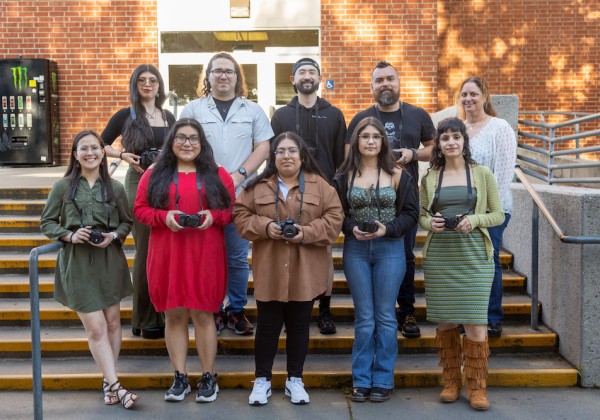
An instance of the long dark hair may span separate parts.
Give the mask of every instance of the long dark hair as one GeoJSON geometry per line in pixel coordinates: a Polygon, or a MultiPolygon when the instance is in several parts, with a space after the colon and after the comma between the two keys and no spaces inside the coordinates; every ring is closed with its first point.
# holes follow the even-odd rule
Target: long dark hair
{"type": "Polygon", "coordinates": [[[203,176],[203,180],[207,204],[209,209],[225,209],[231,206],[232,199],[218,175],[218,166],[215,160],[212,148],[208,142],[200,123],[194,119],[184,118],[176,122],[168,133],[165,143],[150,176],[147,198],[150,205],[155,208],[167,209],[169,204],[169,190],[175,174],[178,169],[178,160],[172,149],[175,136],[180,128],[189,126],[196,130],[200,138],[201,151],[195,160],[196,171],[203,176]]]}
{"type": "Polygon", "coordinates": [[[446,162],[446,158],[441,151],[440,144],[440,139],[441,135],[449,131],[453,133],[458,132],[462,135],[464,140],[463,153],[464,158],[467,163],[471,164],[475,163],[471,155],[469,136],[467,134],[465,125],[462,120],[456,117],[452,117],[441,120],[438,124],[437,134],[434,140],[434,145],[432,151],[432,156],[430,162],[430,169],[434,169],[437,170],[445,166],[446,162]]]}
{"type": "Polygon", "coordinates": [[[213,64],[214,60],[219,59],[226,59],[232,62],[236,73],[237,77],[235,88],[235,96],[241,97],[246,95],[247,88],[243,71],[241,67],[231,54],[225,52],[221,52],[214,55],[209,61],[206,67],[205,73],[204,75],[202,92],[197,92],[198,94],[202,94],[202,96],[208,96],[211,92],[211,86],[209,80],[210,73],[213,68],[213,64]]]}
{"type": "Polygon", "coordinates": [[[121,142],[126,151],[138,154],[151,146],[154,135],[146,116],[146,110],[141,102],[138,88],[137,81],[141,74],[145,72],[150,72],[157,78],[159,86],[157,95],[155,98],[155,105],[158,111],[162,113],[162,106],[166,99],[166,95],[164,91],[164,82],[160,73],[156,67],[150,64],[144,64],[137,67],[133,72],[130,78],[129,88],[131,104],[134,108],[136,116],[135,121],[128,115],[124,125],[121,142]]]}
{"type": "Polygon", "coordinates": [[[457,94],[458,114],[464,120],[466,117],[464,110],[461,104],[461,97],[462,89],[466,83],[474,83],[481,91],[484,99],[484,103],[483,108],[485,113],[493,117],[495,117],[497,114],[493,106],[487,82],[484,78],[479,76],[474,75],[465,79],[461,84],[457,94]]]}
{"type": "Polygon", "coordinates": [[[266,178],[271,177],[277,173],[275,152],[281,142],[286,139],[292,140],[299,149],[301,162],[301,169],[309,173],[314,173],[325,179],[326,178],[321,171],[315,158],[310,153],[307,144],[300,136],[290,131],[279,134],[271,143],[270,148],[270,152],[264,171],[257,177],[250,181],[246,187],[246,189],[252,189],[257,183],[266,178]]]}
{"type": "Polygon", "coordinates": [[[362,131],[369,126],[375,127],[382,137],[380,153],[377,155],[378,165],[382,170],[390,175],[393,175],[395,164],[386,131],[382,123],[376,117],[366,117],[358,123],[352,135],[348,155],[342,164],[339,169],[339,173],[348,174],[358,170],[359,177],[363,170],[361,155],[359,149],[359,138],[362,131]]]}
{"type": "MultiPolygon", "coordinates": [[[[81,173],[81,168],[79,163],[75,158],[75,154],[77,150],[78,144],[81,139],[89,135],[95,137],[98,141],[101,148],[104,149],[105,145],[100,136],[94,130],[83,130],[76,134],[72,144],[69,163],[64,176],[67,179],[69,187],[66,191],[64,196],[67,201],[71,201],[74,197],[72,197],[72,193],[80,181],[81,173]]],[[[112,202],[115,198],[110,176],[108,172],[108,166],[106,154],[104,154],[99,169],[100,179],[104,186],[106,193],[106,202],[112,202]]]]}

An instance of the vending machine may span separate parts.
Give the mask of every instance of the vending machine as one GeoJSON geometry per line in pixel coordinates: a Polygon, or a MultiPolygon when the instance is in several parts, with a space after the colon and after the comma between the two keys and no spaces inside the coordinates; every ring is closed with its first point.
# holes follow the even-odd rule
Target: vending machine
{"type": "Polygon", "coordinates": [[[58,163],[59,135],[58,88],[57,67],[56,62],[45,59],[0,59],[0,90],[2,122],[0,129],[0,165],[53,165],[58,163]]]}

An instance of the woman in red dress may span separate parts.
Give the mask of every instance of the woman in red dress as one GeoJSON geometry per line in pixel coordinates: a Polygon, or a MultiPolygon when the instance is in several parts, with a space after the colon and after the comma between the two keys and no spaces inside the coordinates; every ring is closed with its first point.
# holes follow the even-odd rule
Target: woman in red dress
{"type": "Polygon", "coordinates": [[[217,312],[225,294],[227,272],[225,243],[223,227],[231,222],[231,213],[235,195],[232,179],[225,169],[218,166],[214,159],[213,152],[199,123],[191,118],[177,121],[171,130],[157,162],[146,171],[140,181],[134,208],[135,218],[151,227],[147,265],[149,290],[150,297],[157,311],[164,311],[166,316],[165,338],[170,359],[175,371],[174,383],[164,396],[166,401],[182,401],[191,390],[186,370],[186,361],[189,341],[188,322],[191,317],[194,327],[196,344],[203,373],[198,385],[197,402],[208,402],[216,400],[218,391],[214,366],[217,348],[217,338],[212,314],[217,312]]]}

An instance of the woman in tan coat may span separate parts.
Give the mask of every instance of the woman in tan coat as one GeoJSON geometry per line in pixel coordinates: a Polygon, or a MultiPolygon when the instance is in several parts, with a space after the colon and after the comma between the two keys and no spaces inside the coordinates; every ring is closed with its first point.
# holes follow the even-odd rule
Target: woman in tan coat
{"type": "Polygon", "coordinates": [[[315,160],[310,154],[304,141],[295,133],[285,132],[276,137],[271,144],[271,152],[264,172],[244,189],[234,206],[233,217],[240,236],[252,241],[254,291],[258,311],[255,347],[256,380],[248,402],[252,405],[264,405],[271,394],[272,367],[277,350],[279,336],[284,322],[287,330],[286,348],[288,376],[285,387],[285,393],[294,404],[306,404],[310,401],[302,382],[303,365],[308,350],[309,324],[314,299],[325,293],[330,265],[327,247],[335,241],[340,231],[343,220],[343,211],[336,192],[321,175],[315,160]]]}

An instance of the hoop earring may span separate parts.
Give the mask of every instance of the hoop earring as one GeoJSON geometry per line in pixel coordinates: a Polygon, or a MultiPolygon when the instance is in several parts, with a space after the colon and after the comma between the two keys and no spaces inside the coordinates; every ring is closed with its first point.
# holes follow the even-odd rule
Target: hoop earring
{"type": "Polygon", "coordinates": [[[466,154],[466,150],[463,150],[462,155],[465,156],[466,156],[467,152],[466,154]]]}
{"type": "Polygon", "coordinates": [[[78,170],[81,166],[78,160],[77,162],[76,167],[78,170]]]}
{"type": "Polygon", "coordinates": [[[441,152],[442,151],[438,152],[438,157],[441,158],[443,157],[443,153],[441,152]]]}

